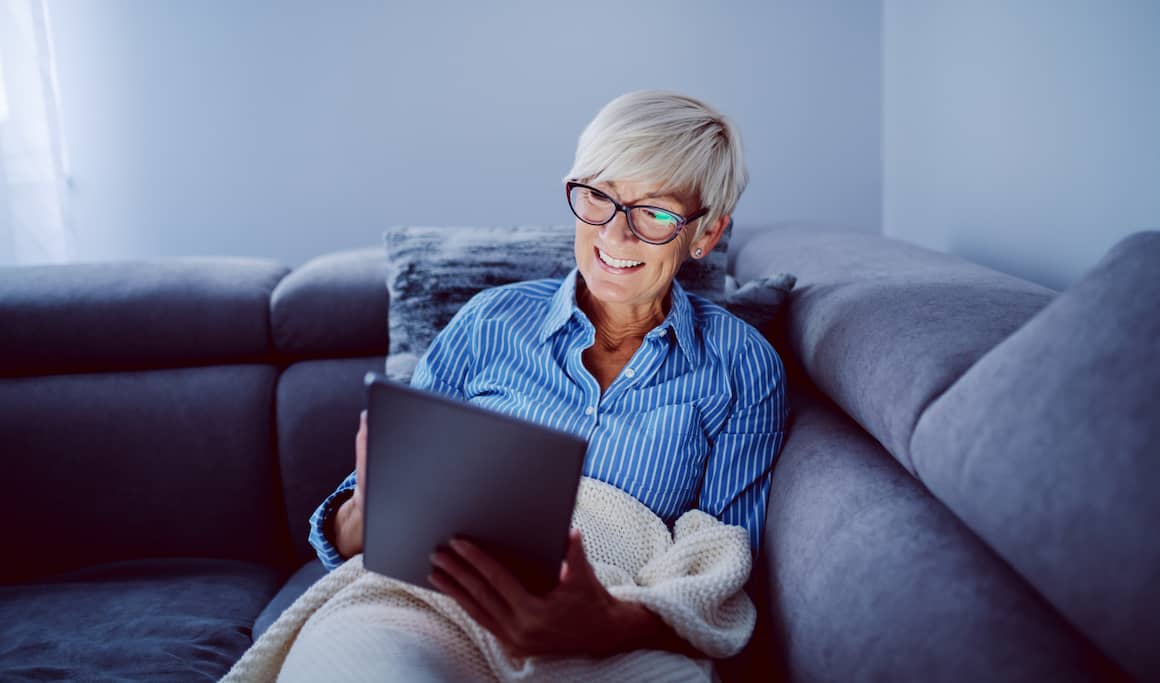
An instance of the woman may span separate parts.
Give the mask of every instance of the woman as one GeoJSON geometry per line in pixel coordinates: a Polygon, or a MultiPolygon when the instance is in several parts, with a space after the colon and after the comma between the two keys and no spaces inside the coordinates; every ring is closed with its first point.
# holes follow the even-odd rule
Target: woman
{"type": "MultiPolygon", "coordinates": [[[[574,164],[564,184],[575,219],[575,269],[565,279],[519,283],[484,291],[468,302],[437,337],[416,370],[412,385],[585,436],[590,444],[583,473],[630,493],[668,523],[694,507],[747,530],[754,554],[761,540],[772,465],[781,445],[786,414],[784,371],[776,352],[758,332],[713,303],[687,294],[673,278],[686,258],[703,259],[720,240],[747,179],[738,132],[724,117],[696,99],[659,90],[626,93],[605,106],[581,134],[574,164]]],[[[527,594],[503,567],[471,544],[459,540],[433,557],[432,584],[450,596],[512,652],[527,655],[606,655],[643,648],[700,655],[645,607],[613,598],[599,583],[585,557],[579,533],[573,531],[559,588],[543,598],[527,594]]],[[[365,418],[356,438],[356,469],[311,517],[311,541],[328,570],[362,550],[362,475],[365,458],[365,418]]]]}

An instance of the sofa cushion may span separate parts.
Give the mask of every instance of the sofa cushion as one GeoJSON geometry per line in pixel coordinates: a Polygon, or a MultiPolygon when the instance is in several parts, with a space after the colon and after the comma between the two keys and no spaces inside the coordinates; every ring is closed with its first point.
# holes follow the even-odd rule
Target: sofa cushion
{"type": "Polygon", "coordinates": [[[251,627],[257,615],[276,590],[280,577],[271,569],[251,563],[224,560],[170,559],[126,562],[96,566],[28,584],[0,586],[0,680],[143,681],[217,681],[251,643],[251,627]]]}
{"type": "Polygon", "coordinates": [[[328,254],[311,260],[286,276],[274,290],[270,304],[270,316],[274,346],[281,353],[298,357],[324,357],[382,355],[387,351],[388,294],[383,279],[384,255],[380,248],[371,247],[328,254]]]}
{"type": "Polygon", "coordinates": [[[798,279],[786,313],[789,350],[818,386],[913,472],[909,451],[910,437],[921,412],[979,358],[1053,299],[1053,291],[953,257],[875,235],[797,223],[739,230],[731,253],[739,282],[778,272],[793,272],[798,279]]]}
{"type": "Polygon", "coordinates": [[[915,468],[925,484],[1078,627],[1141,680],[1160,680],[1160,582],[1160,543],[1156,542],[1160,510],[1160,257],[1160,231],[1133,235],[1116,245],[1093,270],[1018,331],[986,355],[921,416],[912,447],[915,468]]]}
{"type": "Polygon", "coordinates": [[[810,394],[802,385],[790,388],[793,420],[772,480],[763,563],[768,572],[768,608],[773,618],[771,642],[786,648],[766,655],[785,671],[763,673],[760,678],[808,681],[1024,681],[1121,680],[1119,670],[1078,634],[1020,578],[896,463],[876,442],[825,399],[810,394]]]}
{"type": "Polygon", "coordinates": [[[13,518],[3,534],[8,562],[0,563],[0,582],[20,580],[85,565],[117,560],[184,555],[252,560],[274,564],[288,560],[289,540],[281,507],[272,426],[275,368],[263,364],[0,379],[0,447],[3,469],[0,478],[0,499],[13,518]]]}
{"type": "MultiPolygon", "coordinates": [[[[574,245],[575,227],[562,226],[423,227],[395,225],[383,234],[386,253],[386,279],[391,301],[389,322],[390,340],[386,374],[397,381],[408,382],[419,358],[436,335],[471,296],[489,287],[525,280],[562,277],[575,266],[574,245]]],[[[727,231],[715,249],[702,259],[688,261],[678,273],[678,278],[687,291],[718,301],[724,294],[726,255],[731,230],[727,231]]]]}
{"type": "Polygon", "coordinates": [[[384,361],[382,355],[362,358],[304,361],[288,366],[277,382],[277,438],[286,514],[295,553],[295,567],[317,556],[308,542],[309,516],[355,467],[355,437],[358,430],[360,413],[366,406],[366,390],[362,379],[368,371],[382,372],[384,361]]]}
{"type": "Polygon", "coordinates": [[[256,641],[280,616],[289,607],[317,581],[327,574],[327,570],[318,559],[313,559],[302,566],[289,577],[262,611],[254,622],[252,637],[256,641]]]}
{"type": "Polygon", "coordinates": [[[186,258],[160,262],[101,263],[10,267],[0,268],[0,316],[4,330],[0,337],[0,376],[135,369],[252,361],[262,358],[270,346],[268,316],[269,296],[288,269],[272,261],[235,258],[186,258]]]}

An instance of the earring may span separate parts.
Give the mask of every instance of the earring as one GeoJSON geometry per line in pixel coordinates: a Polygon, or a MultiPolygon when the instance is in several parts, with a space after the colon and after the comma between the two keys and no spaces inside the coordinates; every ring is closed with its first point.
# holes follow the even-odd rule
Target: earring
{"type": "Polygon", "coordinates": [[[701,258],[703,254],[703,250],[700,248],[696,248],[694,251],[694,258],[701,258]]]}

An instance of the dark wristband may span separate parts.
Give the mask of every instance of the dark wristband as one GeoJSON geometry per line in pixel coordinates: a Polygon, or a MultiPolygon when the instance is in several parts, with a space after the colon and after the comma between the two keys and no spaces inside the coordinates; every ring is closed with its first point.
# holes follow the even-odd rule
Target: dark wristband
{"type": "Polygon", "coordinates": [[[323,533],[326,539],[337,549],[337,540],[335,524],[338,510],[347,500],[353,497],[354,489],[348,489],[348,490],[338,493],[332,500],[324,516],[323,525],[323,533]]]}

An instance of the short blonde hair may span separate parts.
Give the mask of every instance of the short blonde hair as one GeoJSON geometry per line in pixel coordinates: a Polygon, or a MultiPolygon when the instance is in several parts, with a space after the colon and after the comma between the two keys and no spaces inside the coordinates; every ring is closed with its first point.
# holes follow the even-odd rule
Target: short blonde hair
{"type": "Polygon", "coordinates": [[[656,182],[679,197],[701,202],[695,208],[710,207],[695,231],[697,237],[723,215],[731,214],[748,181],[739,132],[729,119],[703,102],[675,92],[659,90],[640,90],[621,95],[604,106],[580,135],[573,165],[566,179],[582,179],[591,182],[628,180],[656,182]]]}

